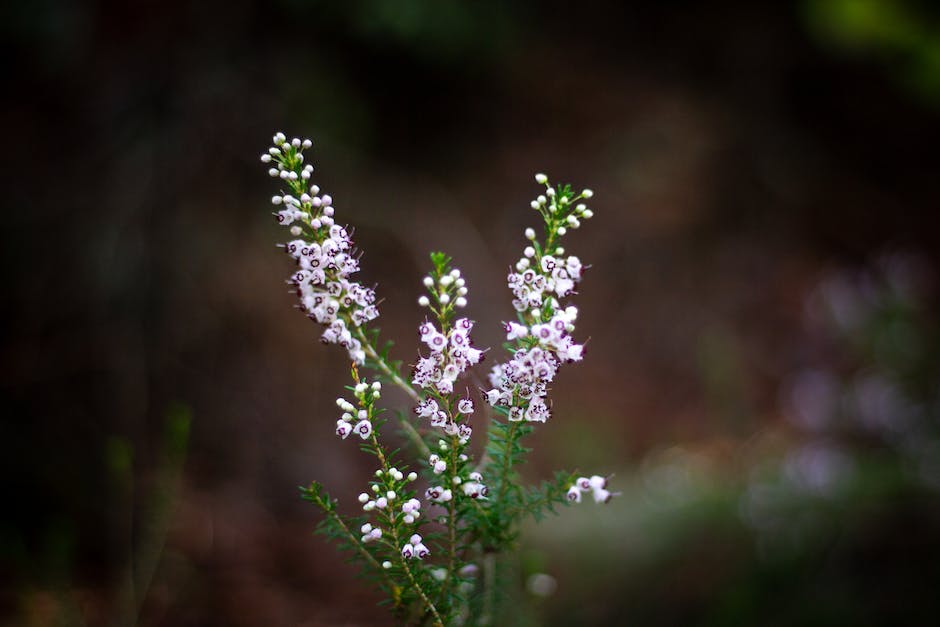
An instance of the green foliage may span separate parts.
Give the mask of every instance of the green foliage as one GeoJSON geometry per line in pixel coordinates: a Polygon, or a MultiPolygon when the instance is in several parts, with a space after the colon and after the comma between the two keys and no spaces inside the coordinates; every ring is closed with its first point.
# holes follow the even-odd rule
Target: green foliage
{"type": "Polygon", "coordinates": [[[548,514],[557,515],[555,507],[560,504],[568,506],[569,502],[566,497],[567,491],[577,478],[577,474],[563,471],[556,471],[554,479],[542,481],[538,486],[532,486],[525,489],[521,501],[520,513],[530,516],[537,522],[541,521],[548,514]]]}
{"type": "Polygon", "coordinates": [[[824,43],[849,53],[875,58],[891,70],[892,78],[898,80],[934,105],[940,104],[940,28],[936,9],[930,9],[931,3],[922,3],[906,0],[805,0],[804,15],[810,30],[824,43]]]}

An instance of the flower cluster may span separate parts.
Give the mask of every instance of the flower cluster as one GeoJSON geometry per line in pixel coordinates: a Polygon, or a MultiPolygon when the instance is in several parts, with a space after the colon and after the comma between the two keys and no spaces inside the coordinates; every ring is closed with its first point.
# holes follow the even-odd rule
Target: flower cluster
{"type": "Polygon", "coordinates": [[[582,361],[584,346],[575,342],[572,335],[579,310],[573,306],[562,307],[559,300],[573,294],[582,277],[583,265],[577,256],[565,256],[564,248],[555,245],[555,240],[566,233],[569,228],[578,228],[581,219],[589,219],[593,214],[580,200],[592,197],[593,193],[587,189],[575,196],[567,185],[558,189],[549,185],[546,175],[536,174],[536,181],[547,186],[546,194],[532,201],[532,207],[541,213],[546,223],[547,238],[543,245],[537,241],[534,229],[526,228],[525,237],[531,242],[506,279],[514,297],[512,303],[518,315],[518,321],[503,323],[507,341],[515,342],[516,349],[508,362],[493,366],[489,378],[492,388],[484,393],[490,405],[507,407],[510,421],[545,422],[551,414],[545,399],[548,387],[562,363],[582,361]]]}
{"type": "Polygon", "coordinates": [[[608,503],[612,497],[618,494],[607,491],[607,478],[598,475],[594,475],[590,477],[580,477],[575,482],[568,490],[566,497],[570,502],[581,502],[582,493],[592,491],[594,501],[597,503],[608,503]]]}
{"type": "MultiPolygon", "coordinates": [[[[382,511],[387,510],[392,503],[401,497],[395,489],[401,490],[405,482],[414,482],[417,478],[417,473],[411,472],[407,475],[392,466],[387,472],[380,469],[374,474],[378,480],[372,483],[372,491],[379,496],[375,498],[364,492],[359,495],[358,499],[362,506],[363,511],[370,512],[377,509],[382,511]]],[[[403,522],[412,523],[419,517],[420,501],[409,497],[401,507],[403,522]]],[[[394,518],[394,512],[389,510],[388,518],[394,518]]]]}
{"type": "Polygon", "coordinates": [[[423,280],[424,286],[429,289],[429,294],[420,296],[418,300],[419,305],[423,307],[429,307],[439,315],[451,305],[461,308],[466,307],[467,303],[466,295],[468,291],[459,269],[455,269],[441,275],[436,282],[433,276],[426,276],[423,280]]]}
{"type": "Polygon", "coordinates": [[[290,191],[272,197],[271,204],[282,208],[274,214],[279,224],[289,227],[291,235],[298,238],[286,243],[285,250],[300,267],[290,276],[289,283],[295,286],[301,308],[312,319],[327,328],[321,336],[322,341],[341,345],[347,349],[352,361],[363,364],[366,356],[360,339],[354,336],[356,328],[378,317],[375,291],[349,279],[360,267],[350,234],[344,226],[335,223],[333,201],[328,194],[321,195],[318,185],[307,186],[314,167],[304,163],[303,150],[312,146],[311,140],[295,138],[289,141],[283,133],[277,133],[273,139],[274,145],[260,157],[263,162],[272,164],[268,174],[285,182],[290,191]]]}
{"type": "Polygon", "coordinates": [[[407,559],[417,558],[422,560],[430,555],[430,550],[422,543],[422,537],[418,534],[413,534],[410,539],[409,542],[402,547],[401,552],[402,556],[407,559]]]}
{"type": "MultiPolygon", "coordinates": [[[[458,436],[460,444],[465,444],[472,434],[472,427],[466,423],[459,423],[452,419],[448,413],[441,407],[437,400],[429,397],[420,401],[413,410],[421,418],[429,418],[431,427],[440,427],[446,435],[458,436]]],[[[473,413],[473,400],[464,398],[458,402],[458,414],[468,415],[473,413]]]]}
{"type": "Polygon", "coordinates": [[[343,413],[336,423],[336,434],[345,440],[353,432],[364,440],[369,438],[373,431],[370,412],[376,400],[380,399],[381,391],[381,382],[375,380],[371,385],[361,380],[353,390],[360,405],[360,409],[345,399],[337,398],[336,403],[343,413]]]}
{"type": "MultiPolygon", "coordinates": [[[[454,486],[458,486],[464,495],[473,499],[485,498],[489,492],[488,487],[484,484],[482,474],[477,471],[471,471],[465,479],[458,474],[454,475],[453,482],[454,486]]],[[[451,501],[454,495],[451,489],[440,486],[430,486],[425,493],[425,498],[434,503],[442,504],[451,501]]],[[[429,459],[435,474],[441,474],[446,468],[446,462],[433,453],[429,459]]]]}
{"type": "Polygon", "coordinates": [[[452,394],[456,380],[465,370],[481,360],[484,351],[471,346],[470,333],[474,323],[465,317],[457,320],[451,329],[445,334],[438,330],[432,322],[426,321],[419,326],[420,339],[430,348],[429,356],[419,358],[412,377],[412,384],[425,389],[431,389],[441,394],[452,394]]]}
{"type": "Polygon", "coordinates": [[[553,379],[561,363],[581,361],[584,346],[574,342],[569,332],[573,330],[578,311],[573,305],[562,311],[557,311],[548,323],[535,324],[530,328],[515,322],[506,323],[507,340],[531,338],[529,342],[517,350],[509,362],[495,365],[491,370],[489,381],[494,387],[486,392],[487,401],[492,405],[510,407],[509,420],[516,421],[545,422],[550,413],[545,401],[548,385],[553,379]]]}
{"type": "MultiPolygon", "coordinates": [[[[524,250],[524,255],[516,264],[516,272],[510,272],[507,276],[507,283],[514,296],[512,304],[519,313],[534,308],[541,308],[546,301],[567,297],[575,293],[574,289],[581,278],[582,266],[578,256],[558,257],[547,254],[538,258],[536,250],[533,246],[527,246],[524,250]]],[[[556,301],[553,307],[558,307],[556,301]]]]}

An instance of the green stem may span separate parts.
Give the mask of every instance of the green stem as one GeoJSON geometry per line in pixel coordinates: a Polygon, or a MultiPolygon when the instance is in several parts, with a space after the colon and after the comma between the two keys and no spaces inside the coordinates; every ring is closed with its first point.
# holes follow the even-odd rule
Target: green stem
{"type": "Polygon", "coordinates": [[[426,594],[413,575],[407,561],[400,551],[401,542],[393,525],[391,529],[394,544],[398,553],[398,560],[412,587],[433,616],[435,620],[435,626],[444,627],[444,623],[436,607],[426,594]]]}
{"type": "MultiPolygon", "coordinates": [[[[457,557],[457,535],[456,504],[457,496],[455,492],[448,504],[448,518],[447,522],[448,534],[448,557],[447,578],[442,587],[440,596],[442,601],[446,600],[453,580],[457,557]]],[[[449,470],[448,476],[451,487],[458,488],[453,483],[453,477],[457,475],[456,470],[458,458],[459,437],[451,436],[449,470]]]]}
{"type": "MultiPolygon", "coordinates": [[[[422,399],[417,391],[394,370],[378,353],[360,326],[356,327],[356,333],[367,356],[375,366],[380,371],[409,396],[415,404],[422,399]]],[[[409,439],[418,449],[424,457],[430,456],[430,451],[423,439],[411,423],[403,416],[399,416],[399,423],[409,439]]]]}
{"type": "Polygon", "coordinates": [[[485,625],[492,624],[495,592],[496,566],[496,553],[486,553],[483,558],[483,600],[481,612],[479,619],[479,625],[485,625]]]}
{"type": "Polygon", "coordinates": [[[319,495],[314,495],[314,501],[343,531],[350,541],[357,549],[374,569],[383,576],[390,589],[394,589],[396,586],[385,573],[385,571],[379,563],[365,548],[360,539],[351,532],[346,524],[333,508],[323,501],[319,495]]]}
{"type": "Polygon", "coordinates": [[[499,479],[499,493],[497,497],[497,502],[502,503],[504,502],[510,481],[509,480],[512,469],[512,463],[513,459],[512,450],[518,423],[514,422],[509,427],[507,434],[503,459],[503,467],[499,479]]]}

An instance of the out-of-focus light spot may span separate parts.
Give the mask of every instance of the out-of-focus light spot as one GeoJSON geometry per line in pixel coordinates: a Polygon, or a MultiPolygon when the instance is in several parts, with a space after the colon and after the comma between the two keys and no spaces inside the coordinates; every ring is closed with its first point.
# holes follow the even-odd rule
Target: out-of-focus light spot
{"type": "Polygon", "coordinates": [[[831,373],[820,370],[806,370],[797,374],[785,388],[784,398],[785,414],[796,425],[811,431],[821,431],[830,426],[836,414],[839,394],[839,383],[831,373]]]}
{"type": "Polygon", "coordinates": [[[833,496],[846,487],[855,474],[855,466],[853,460],[846,452],[824,443],[811,443],[790,453],[784,461],[783,468],[784,475],[795,488],[822,496],[833,496]]]}
{"type": "Polygon", "coordinates": [[[646,497],[653,504],[669,507],[681,505],[697,497],[710,481],[710,464],[708,459],[703,455],[685,450],[681,447],[672,447],[647,455],[642,466],[642,478],[646,497]]]}
{"type": "Polygon", "coordinates": [[[858,379],[847,393],[845,401],[850,413],[864,429],[889,437],[911,429],[913,409],[911,403],[892,382],[877,374],[871,374],[858,379]]]}
{"type": "Polygon", "coordinates": [[[557,580],[553,577],[545,573],[535,573],[528,577],[526,583],[526,588],[531,595],[544,598],[551,596],[557,590],[557,580]]]}

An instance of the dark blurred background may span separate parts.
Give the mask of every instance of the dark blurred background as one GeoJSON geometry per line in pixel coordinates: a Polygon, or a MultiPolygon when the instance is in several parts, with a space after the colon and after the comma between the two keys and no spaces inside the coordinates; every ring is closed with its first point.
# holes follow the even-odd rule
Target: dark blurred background
{"type": "Polygon", "coordinates": [[[3,511],[0,533],[0,619],[4,625],[386,625],[379,599],[324,540],[311,534],[319,513],[299,500],[297,486],[320,478],[348,510],[370,470],[370,460],[330,434],[348,365],[342,351],[317,344],[318,328],[296,312],[283,284],[290,263],[273,245],[285,237],[268,214],[274,186],[258,159],[275,130],[314,138],[315,181],[336,199],[340,220],[355,225],[365,283],[378,282],[384,335],[397,340],[395,355],[409,363],[417,349],[419,280],[432,248],[449,251],[468,278],[477,345],[498,346],[501,321],[512,315],[504,272],[522,251],[536,171],[595,190],[595,218],[568,238],[567,249],[592,266],[581,286],[579,337],[590,338],[587,359],[555,380],[554,417],[532,440],[537,452],[524,474],[533,481],[560,467],[612,473],[623,495],[605,508],[584,504],[527,531],[520,554],[516,625],[920,625],[936,623],[940,605],[940,338],[937,325],[938,147],[940,143],[940,10],[930,1],[808,0],[792,3],[397,1],[76,2],[39,0],[0,8],[5,91],[0,117],[5,142],[0,375],[3,511]]]}

